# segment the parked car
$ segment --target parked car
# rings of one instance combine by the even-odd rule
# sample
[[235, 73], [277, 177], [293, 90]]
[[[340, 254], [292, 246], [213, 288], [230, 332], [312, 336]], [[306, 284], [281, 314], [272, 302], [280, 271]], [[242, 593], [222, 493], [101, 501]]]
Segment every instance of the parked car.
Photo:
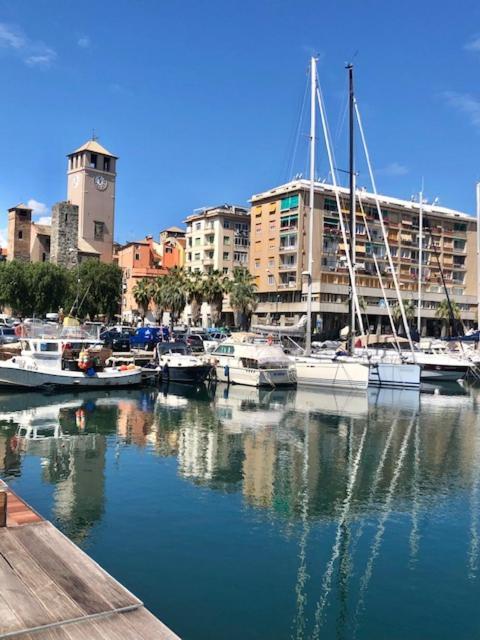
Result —
[[131, 348], [149, 350], [153, 350], [158, 342], [162, 341], [162, 332], [161, 327], [138, 327], [135, 332], [134, 335], [130, 336], [130, 344]]
[[126, 332], [121, 332], [113, 329], [105, 331], [100, 334], [100, 338], [103, 342], [105, 346], [111, 349], [116, 352], [130, 351], [130, 333]]
[[187, 334], [184, 339], [186, 343], [194, 353], [205, 352], [204, 341], [201, 335], [197, 334]]
[[13, 343], [18, 342], [18, 338], [15, 332], [14, 328], [10, 327], [0, 326], [0, 344], [4, 345], [5, 344], [9, 344]]

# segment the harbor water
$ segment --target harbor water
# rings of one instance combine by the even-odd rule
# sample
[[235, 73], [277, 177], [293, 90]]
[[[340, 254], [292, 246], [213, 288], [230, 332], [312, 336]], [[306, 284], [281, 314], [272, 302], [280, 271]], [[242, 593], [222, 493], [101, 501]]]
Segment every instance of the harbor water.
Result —
[[480, 423], [477, 391], [454, 387], [441, 395], [379, 390], [367, 394], [312, 390], [264, 390], [219, 385], [216, 389], [167, 388], [72, 394], [0, 394], [0, 475], [24, 499], [59, 528], [137, 596], [156, 615], [185, 640], [394, 639], [469, 639], [480, 636], [480, 528]]

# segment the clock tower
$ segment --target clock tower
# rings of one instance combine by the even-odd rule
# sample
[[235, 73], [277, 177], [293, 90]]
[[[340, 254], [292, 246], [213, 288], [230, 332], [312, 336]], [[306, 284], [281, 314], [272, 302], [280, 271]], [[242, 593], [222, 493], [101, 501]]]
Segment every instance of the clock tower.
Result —
[[94, 137], [82, 146], [68, 155], [67, 186], [67, 200], [72, 204], [77, 205], [79, 210], [78, 221], [78, 230], [79, 252], [89, 254], [98, 254], [101, 262], [112, 263], [114, 228], [116, 163], [118, 158], [105, 149]]

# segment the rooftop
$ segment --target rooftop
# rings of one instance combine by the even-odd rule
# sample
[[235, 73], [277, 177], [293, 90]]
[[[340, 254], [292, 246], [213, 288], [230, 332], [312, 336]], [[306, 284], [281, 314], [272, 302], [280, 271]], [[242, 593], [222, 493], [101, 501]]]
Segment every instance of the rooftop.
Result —
[[32, 211], [32, 208], [23, 203], [20, 203], [8, 209], [9, 212], [20, 209], [28, 211]]
[[175, 226], [171, 226], [161, 231], [160, 233], [170, 232], [173, 233], [185, 233], [185, 230], [186, 229]]
[[213, 217], [219, 215], [242, 216], [240, 217], [250, 216], [249, 209], [243, 206], [237, 205], [223, 204], [221, 205], [206, 207], [195, 209], [191, 215], [186, 218], [185, 222], [190, 222], [196, 219], [199, 219], [207, 217]]
[[[295, 180], [262, 193], [256, 194], [251, 197], [250, 201], [253, 205], [259, 200], [300, 190], [306, 190], [310, 188], [310, 181], [305, 179]], [[429, 203], [424, 204], [424, 212], [448, 216], [454, 218], [467, 218], [471, 221], [476, 221], [472, 216], [466, 213]], [[414, 201], [378, 194], [378, 198], [381, 205], [388, 205], [395, 206], [414, 211], [419, 209], [419, 203]], [[332, 184], [320, 182], [315, 182], [315, 191], [318, 193], [327, 193], [334, 196], [335, 192], [335, 188]], [[361, 197], [362, 202], [375, 203], [375, 194], [364, 189], [356, 189], [357, 197]], [[337, 187], [339, 194], [349, 196], [349, 189], [344, 187]]]
[[104, 147], [98, 143], [98, 141], [92, 139], [86, 142], [86, 143], [69, 154], [67, 155], [70, 156], [83, 151], [88, 151], [101, 154], [115, 158], [118, 157], [114, 155]]

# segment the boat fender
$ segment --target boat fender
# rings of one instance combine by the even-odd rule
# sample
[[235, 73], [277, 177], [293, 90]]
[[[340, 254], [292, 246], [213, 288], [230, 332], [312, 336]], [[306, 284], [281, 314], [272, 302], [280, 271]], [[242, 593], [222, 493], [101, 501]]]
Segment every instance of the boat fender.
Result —
[[165, 363], [162, 373], [163, 377], [165, 377], [168, 381], [169, 377], [169, 367], [168, 363]]
[[229, 371], [229, 365], [225, 365], [224, 370], [224, 374], [228, 381], [230, 380]]
[[95, 369], [93, 367], [89, 367], [86, 371], [86, 375], [89, 377], [94, 377], [95, 375]]

